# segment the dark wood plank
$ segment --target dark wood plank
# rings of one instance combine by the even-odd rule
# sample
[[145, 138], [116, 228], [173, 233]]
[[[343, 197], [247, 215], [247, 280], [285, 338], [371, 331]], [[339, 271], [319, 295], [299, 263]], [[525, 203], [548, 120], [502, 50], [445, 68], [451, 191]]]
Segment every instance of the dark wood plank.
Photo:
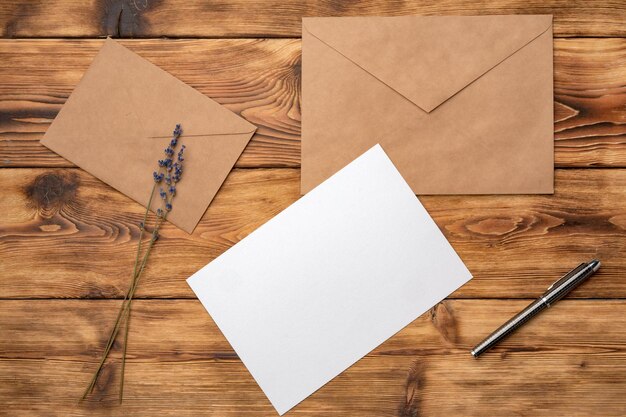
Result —
[[[482, 196], [425, 196], [420, 199], [476, 278], [455, 293], [453, 297], [535, 297], [558, 276], [581, 262], [597, 256], [605, 263], [600, 272], [573, 294], [578, 297], [626, 297], [626, 257], [626, 169], [556, 170], [556, 195]], [[79, 169], [1, 169], [0, 181], [3, 185], [3, 197], [0, 201], [0, 278], [0, 298], [49, 297], [83, 298], [120, 297], [126, 288], [138, 236], [138, 225], [144, 212], [139, 205]], [[194, 297], [185, 282], [186, 278], [299, 198], [299, 171], [295, 169], [237, 170], [231, 174], [193, 234], [189, 235], [170, 225], [164, 229], [138, 291], [140, 297]]]
[[[555, 106], [555, 162], [557, 166], [626, 166], [626, 158], [620, 151], [612, 152], [626, 145], [626, 39], [601, 40], [602, 48], [595, 48], [601, 44], [595, 39], [570, 39], [555, 42], [554, 72]], [[604, 71], [597, 66], [601, 61]]]
[[554, 31], [557, 36], [626, 36], [624, 21], [626, 6], [622, 0], [600, 0], [592, 2], [553, 0], [517, 0], [477, 1], [451, 0], [443, 2], [434, 2], [423, 0], [410, 0], [399, 2], [367, 0], [356, 2], [345, 2], [340, 0], [320, 2], [312, 0], [293, 2], [267, 0], [251, 2], [244, 0], [224, 0], [208, 2], [197, 0], [107, 0], [86, 2], [78, 0], [51, 0], [45, 1], [5, 0], [0, 8], [0, 37], [93, 37], [109, 35], [127, 37], [295, 37], [301, 34], [301, 18], [307, 16], [377, 16], [416, 15], [479, 15], [502, 14], [554, 14]]
[[[127, 46], [247, 119], [260, 128], [238, 162], [237, 167], [298, 167], [300, 158], [300, 40], [273, 39], [269, 40], [147, 40], [122, 42]], [[555, 41], [555, 162], [558, 167], [613, 166], [626, 167], [626, 64], [626, 39], [564, 39]], [[68, 162], [39, 144], [39, 140], [79, 80], [103, 41], [65, 41], [58, 40], [14, 41], [0, 40], [0, 129], [0, 166], [10, 167], [25, 166], [72, 166]]]
[[[467, 352], [478, 340], [525, 305], [526, 300], [456, 300], [440, 303], [296, 407], [289, 415], [362, 416], [507, 416], [514, 415], [621, 416], [626, 408], [626, 382], [623, 377], [626, 367], [626, 301], [565, 300], [535, 319], [477, 361]], [[129, 341], [125, 401], [122, 407], [115, 405], [119, 350], [108, 364], [92, 401], [81, 405], [77, 401], [95, 366], [118, 306], [118, 301], [71, 300], [39, 301], [0, 301], [0, 399], [4, 411], [13, 416], [48, 415], [115, 415], [151, 416], [155, 415], [276, 416], [270, 404], [208, 315], [197, 300], [139, 300], [135, 304]]]

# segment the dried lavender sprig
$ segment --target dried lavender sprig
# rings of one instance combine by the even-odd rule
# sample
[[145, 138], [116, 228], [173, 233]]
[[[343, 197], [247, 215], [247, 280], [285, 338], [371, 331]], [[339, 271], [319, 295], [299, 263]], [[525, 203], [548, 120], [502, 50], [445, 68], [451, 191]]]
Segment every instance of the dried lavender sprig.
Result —
[[[163, 210], [159, 208], [158, 213], [158, 219], [156, 223], [150, 243], [142, 260], [139, 272], [137, 269], [140, 257], [143, 235], [147, 218], [156, 188], [156, 184], [161, 182], [164, 177], [164, 173], [160, 172], [162, 167], [171, 170], [173, 165], [171, 157], [158, 161], [159, 168], [159, 172], [155, 171], [152, 176], [155, 182], [152, 189], [149, 200], [143, 220], [140, 224], [140, 233], [137, 253], [133, 270], [133, 276], [131, 286], [125, 296], [123, 301], [100, 364], [93, 377], [82, 398], [83, 400], [88, 393], [92, 392], [97, 378], [108, 355], [118, 333], [122, 318], [126, 315], [126, 326], [122, 364], [122, 377], [120, 393], [120, 402], [122, 401], [125, 360], [130, 314], [131, 302], [135, 292], [139, 278], [145, 267], [149, 254], [154, 243], [158, 237], [158, 231], [162, 223], [165, 219], [167, 215], [162, 216]], [[166, 155], [171, 156], [174, 154], [173, 150], [168, 150], [176, 145], [182, 132], [180, 125], [178, 124], [173, 132], [174, 136], [165, 152]], [[171, 197], [167, 203], [170, 211], [171, 209]], [[182, 149], [179, 153], [179, 160], [182, 153]]]
[[[158, 233], [162, 224], [166, 219], [168, 214], [172, 209], [172, 201], [176, 194], [176, 187], [171, 185], [166, 193], [163, 197], [164, 192], [161, 188], [160, 194], [164, 202], [165, 212], [161, 207], [157, 211], [157, 221], [153, 230], [152, 237], [139, 273], [134, 277], [132, 287], [132, 294], [133, 294], [138, 283], [140, 274], [144, 267], [148, 256], [152, 247], [158, 238]], [[122, 363], [119, 397], [120, 404], [123, 398], [126, 355], [128, 337], [131, 312], [132, 295], [128, 300], [126, 319], [126, 325], [123, 346]], [[167, 172], [171, 171], [172, 167], [176, 166], [176, 177], [174, 180], [174, 184], [179, 181], [182, 173], [182, 156], [186, 145], [182, 145], [180, 150], [177, 156], [178, 162], [167, 166]], [[182, 131], [180, 124], [177, 124], [173, 133], [174, 136], [165, 152], [167, 155], [172, 156], [174, 153], [173, 149], [177, 144]], [[169, 173], [165, 178], [170, 179]], [[170, 181], [165, 181], [170, 185]], [[160, 179], [163, 178], [161, 173]]]

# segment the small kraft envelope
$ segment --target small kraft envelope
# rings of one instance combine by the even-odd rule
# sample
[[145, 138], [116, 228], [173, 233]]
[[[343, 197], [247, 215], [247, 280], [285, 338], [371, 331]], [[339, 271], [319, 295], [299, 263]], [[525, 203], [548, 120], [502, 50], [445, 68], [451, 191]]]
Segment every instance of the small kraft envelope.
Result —
[[[182, 124], [183, 135], [180, 140], [186, 145], [184, 173], [168, 220], [188, 233], [192, 232], [255, 131], [256, 127], [178, 79], [112, 40], [108, 39], [46, 133], [41, 143], [75, 164], [143, 205], [147, 205], [154, 181], [152, 175], [158, 167], [157, 161], [164, 158], [164, 152], [176, 124]], [[153, 200], [153, 209], [159, 208], [158, 194]]]
[[480, 16], [303, 18], [302, 117], [302, 163], [301, 192], [306, 193], [375, 143], [380, 143], [416, 194], [500, 194], [553, 193], [553, 70], [552, 15], [513, 15], [509, 16]]

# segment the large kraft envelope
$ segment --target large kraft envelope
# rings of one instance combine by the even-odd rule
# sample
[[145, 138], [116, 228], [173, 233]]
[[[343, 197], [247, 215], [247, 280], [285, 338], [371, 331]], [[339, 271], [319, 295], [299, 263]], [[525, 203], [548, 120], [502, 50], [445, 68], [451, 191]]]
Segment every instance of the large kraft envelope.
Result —
[[[163, 152], [169, 143], [174, 126], [180, 122], [183, 132], [180, 142], [186, 145], [184, 170], [168, 220], [187, 232], [192, 232], [255, 131], [256, 127], [178, 79], [112, 40], [108, 39], [46, 133], [41, 143], [75, 164], [143, 205], [147, 206], [153, 183], [152, 172], [158, 168], [157, 161], [164, 158]], [[161, 204], [157, 194], [151, 208], [155, 211]]]
[[376, 143], [380, 143], [416, 194], [500, 194], [553, 193], [553, 70], [552, 15], [513, 15], [509, 16], [478, 16], [303, 18], [302, 111], [302, 163], [301, 192], [306, 193]]

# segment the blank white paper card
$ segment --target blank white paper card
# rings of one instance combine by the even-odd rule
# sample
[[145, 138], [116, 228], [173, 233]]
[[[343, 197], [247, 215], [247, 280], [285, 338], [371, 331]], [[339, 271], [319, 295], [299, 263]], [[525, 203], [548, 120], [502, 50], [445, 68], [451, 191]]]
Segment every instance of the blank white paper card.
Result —
[[282, 415], [469, 280], [470, 273], [380, 146], [376, 145], [188, 279], [188, 283], [278, 412]]

